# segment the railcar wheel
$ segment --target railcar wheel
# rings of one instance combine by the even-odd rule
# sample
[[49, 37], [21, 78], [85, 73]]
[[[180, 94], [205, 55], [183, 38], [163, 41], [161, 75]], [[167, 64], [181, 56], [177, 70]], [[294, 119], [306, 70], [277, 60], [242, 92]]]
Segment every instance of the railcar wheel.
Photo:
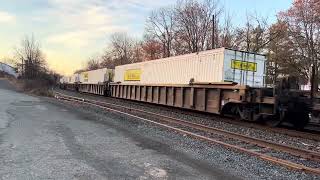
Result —
[[249, 108], [240, 106], [238, 106], [237, 111], [242, 121], [243, 120], [256, 122], [259, 121], [262, 117], [262, 115], [253, 108]]
[[296, 129], [300, 130], [304, 128], [309, 122], [310, 119], [309, 114], [310, 113], [305, 112], [301, 112], [299, 113], [291, 113], [288, 117], [290, 121], [294, 127]]
[[288, 111], [287, 111], [285, 116], [285, 120], [293, 125], [293, 127], [299, 130], [303, 129], [309, 122], [310, 118], [309, 116], [310, 108], [305, 103], [301, 102], [295, 102], [297, 103], [293, 103], [289, 104], [289, 106]]
[[280, 120], [282, 119], [277, 115], [278, 116], [272, 116], [264, 119], [264, 124], [270, 127], [277, 127], [281, 125], [283, 121], [284, 120]]

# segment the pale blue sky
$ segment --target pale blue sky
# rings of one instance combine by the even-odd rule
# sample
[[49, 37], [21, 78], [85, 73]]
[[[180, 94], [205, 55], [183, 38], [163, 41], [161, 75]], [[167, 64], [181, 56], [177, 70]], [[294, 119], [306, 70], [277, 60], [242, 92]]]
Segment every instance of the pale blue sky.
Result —
[[[7, 0], [0, 3], [0, 58], [12, 56], [14, 48], [24, 36], [32, 34], [40, 41], [42, 48], [46, 54], [48, 59], [48, 63], [51, 68], [63, 74], [69, 74], [75, 70], [81, 68], [88, 56], [99, 53], [105, 48], [108, 41], [108, 35], [116, 31], [125, 31], [138, 38], [142, 36], [145, 24], [145, 19], [152, 10], [158, 7], [174, 5], [176, 1], [164, 0], [160, 1], [154, 0], [30, 0], [26, 1], [18, 0]], [[225, 10], [229, 11], [232, 16], [234, 24], [240, 25], [245, 21], [247, 12], [251, 13], [255, 12], [260, 15], [268, 17], [270, 22], [275, 21], [277, 12], [285, 10], [290, 7], [292, 0], [220, 0]]]

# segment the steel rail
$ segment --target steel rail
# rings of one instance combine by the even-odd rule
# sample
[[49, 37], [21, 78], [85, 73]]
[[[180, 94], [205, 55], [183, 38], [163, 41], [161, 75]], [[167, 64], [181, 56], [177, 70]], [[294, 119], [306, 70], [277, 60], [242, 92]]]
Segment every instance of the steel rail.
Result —
[[[224, 146], [230, 148], [255, 156], [267, 161], [271, 162], [297, 170], [302, 170], [300, 171], [308, 172], [320, 175], [320, 169], [318, 168], [313, 168], [302, 165], [292, 162], [278, 158], [270, 156], [251, 150], [246, 149], [235, 145], [230, 144], [217, 140], [196, 134], [179, 128], [174, 127], [161, 123], [150, 120], [139, 116], [128, 113], [122, 111], [107, 107], [103, 106], [104, 102], [100, 104], [95, 101], [87, 100], [83, 98], [73, 97], [74, 96], [61, 95], [61, 93], [58, 93], [62, 96], [56, 96], [57, 99], [60, 99], [68, 101], [74, 101], [98, 107], [107, 110], [111, 111], [132, 117], [148, 122], [164, 127], [168, 128], [180, 133], [195, 137], [199, 139], [209, 141], [209, 142], [219, 144]], [[199, 126], [202, 128], [203, 124]], [[130, 108], [131, 111], [134, 108]], [[121, 105], [117, 105], [115, 106], [119, 106]], [[170, 122], [172, 121], [168, 121], [166, 122]], [[194, 124], [196, 123], [192, 123], [190, 124]], [[124, 107], [127, 108], [129, 107]], [[207, 128], [206, 126], [205, 129]], [[231, 137], [234, 138], [236, 137]]]
[[261, 130], [271, 131], [272, 132], [290, 136], [292, 137], [296, 137], [300, 138], [307, 139], [315, 141], [320, 141], [320, 138], [319, 133], [312, 133], [304, 131], [295, 130], [281, 127], [270, 127], [266, 125], [255, 124], [253, 123], [242, 121], [233, 121], [229, 119], [224, 118], [223, 120], [228, 123], [238, 125], [244, 126], [250, 128], [257, 128]]
[[224, 130], [212, 127], [210, 127], [200, 124], [171, 117], [160, 114], [147, 111], [129, 107], [120, 105], [116, 105], [111, 103], [103, 102], [92, 100], [87, 100], [76, 97], [65, 95], [70, 98], [80, 99], [87, 102], [91, 102], [96, 103], [100, 105], [112, 105], [113, 107], [117, 107], [124, 108], [127, 110], [138, 112], [145, 114], [150, 114], [148, 115], [156, 116], [157, 118], [161, 117], [162, 119], [161, 120], [169, 122], [176, 121], [174, 122], [179, 123], [189, 127], [192, 128], [199, 130], [222, 135], [248, 143], [257, 145], [262, 147], [269, 148], [280, 151], [288, 153], [292, 155], [304, 158], [315, 161], [320, 162], [320, 153], [295, 147], [277, 143], [265, 140], [252, 137]]
[[[290, 136], [292, 137], [296, 137], [311, 140], [316, 141], [320, 141], [320, 138], [319, 133], [316, 133], [304, 131], [300, 131], [286, 128], [276, 127], [271, 127], [264, 125], [252, 123], [244, 121], [236, 121], [226, 118], [228, 117], [223, 117], [219, 116], [224, 122], [236, 125], [244, 126], [248, 128], [258, 128], [259, 130], [266, 131], [270, 131], [272, 132]], [[87, 95], [94, 98], [101, 97], [100, 95], [90, 94], [84, 93]], [[123, 99], [123, 101], [129, 101], [133, 103], [139, 103], [139, 101], [130, 101], [130, 99]], [[198, 117], [199, 116], [190, 113], [190, 115], [194, 117]], [[188, 115], [189, 112], [185, 112], [184, 114]], [[210, 120], [212, 119], [205, 118], [205, 119]], [[204, 119], [203, 117], [199, 117], [199, 118]], [[106, 100], [109, 97], [105, 97]], [[218, 115], [212, 115], [216, 117]], [[61, 93], [59, 92], [55, 91], [57, 92], [55, 93]], [[141, 105], [141, 101], [140, 104], [138, 105]], [[160, 105], [162, 104], [157, 104]]]

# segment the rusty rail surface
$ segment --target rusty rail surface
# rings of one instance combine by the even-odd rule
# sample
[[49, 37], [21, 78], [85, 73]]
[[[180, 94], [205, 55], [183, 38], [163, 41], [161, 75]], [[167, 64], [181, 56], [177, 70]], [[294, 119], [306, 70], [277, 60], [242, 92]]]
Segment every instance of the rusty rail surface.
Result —
[[[284, 166], [290, 168], [320, 175], [320, 168], [313, 168], [302, 165], [282, 159], [263, 154], [255, 151], [246, 149], [238, 146], [230, 144], [217, 140], [190, 132], [182, 129], [148, 119], [129, 113], [119, 110], [115, 109], [115, 107], [122, 108], [126, 109], [124, 111], [138, 112], [144, 115], [149, 115], [153, 116], [157, 118], [161, 118], [161, 121], [183, 125], [190, 128], [195, 129], [209, 133], [219, 134], [227, 137], [233, 139], [241, 141], [262, 147], [269, 148], [282, 152], [285, 152], [295, 156], [302, 157], [314, 161], [320, 162], [320, 153], [312, 151], [301, 149], [294, 147], [276, 143], [243, 135], [241, 134], [231, 132], [220, 129], [209, 127], [199, 124], [175, 118], [163, 115], [129, 107], [125, 106], [117, 105], [111, 103], [103, 102], [81, 98], [65, 95], [61, 93], [55, 93], [58, 95], [54, 96], [58, 99], [69, 101], [74, 101], [89, 105], [95, 106], [106, 110], [111, 111], [135, 118], [173, 130], [179, 133], [185, 134], [193, 137], [213, 143], [222, 145], [226, 147], [258, 157], [264, 160]], [[108, 105], [113, 107], [107, 107]]]
[[316, 132], [317, 131], [308, 132], [308, 130], [297, 130], [291, 129], [287, 127], [271, 127], [267, 125], [258, 124], [245, 121], [236, 121], [225, 118], [224, 117], [223, 121], [231, 124], [244, 126], [245, 127], [257, 129], [265, 131], [268, 131], [280, 134], [287, 135], [293, 137], [301, 138], [316, 141], [320, 141], [320, 131]]
[[[224, 116], [226, 117], [218, 116], [220, 115], [210, 114], [214, 117], [218, 117], [224, 122], [235, 125], [242, 126], [249, 128], [258, 129], [264, 131], [268, 131], [280, 134], [287, 135], [292, 137], [296, 137], [300, 138], [307, 139], [314, 141], [320, 141], [320, 127], [318, 131], [310, 131], [309, 129], [305, 130], [297, 130], [286, 127], [270, 127], [270, 126], [257, 123], [251, 123], [253, 122], [235, 120], [230, 117]], [[202, 119], [211, 120], [213, 120], [210, 118], [202, 117], [197, 115], [197, 114], [201, 114], [201, 112], [189, 112], [188, 110], [180, 108], [176, 110], [183, 111], [183, 114], [188, 115]], [[89, 97], [96, 98], [101, 96], [95, 94], [91, 94], [83, 93], [85, 94]], [[140, 105], [145, 103], [147, 102], [131, 101], [129, 102], [134, 103]], [[103, 99], [109, 99], [109, 98], [113, 99], [113, 97], [103, 97]], [[120, 99], [123, 101], [127, 101], [130, 99]], [[158, 105], [162, 106], [162, 104], [155, 104]], [[178, 107], [174, 107], [172, 108], [176, 108]], [[55, 92], [58, 93], [60, 92]]]

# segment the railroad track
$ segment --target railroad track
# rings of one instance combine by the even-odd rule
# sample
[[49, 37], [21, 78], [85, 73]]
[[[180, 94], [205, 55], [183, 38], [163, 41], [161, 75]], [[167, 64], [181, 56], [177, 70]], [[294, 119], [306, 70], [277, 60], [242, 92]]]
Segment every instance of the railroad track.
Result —
[[[267, 125], [259, 123], [255, 123], [244, 121], [236, 120], [231, 118], [219, 116], [219, 115], [210, 114], [210, 117], [202, 113], [196, 112], [189, 112], [185, 110], [181, 109], [180, 109], [179, 113], [188, 116], [201, 119], [204, 120], [217, 120], [211, 117], [219, 117], [219, 119], [225, 123], [227, 123], [248, 128], [254, 129], [258, 129], [263, 131], [272, 132], [285, 135], [292, 137], [294, 137], [316, 141], [320, 141], [320, 125], [318, 124], [310, 124], [308, 127], [312, 129], [302, 130], [296, 130], [291, 128], [287, 126], [277, 127], [271, 127]], [[101, 97], [102, 96], [98, 95], [83, 93], [87, 96], [92, 99], [101, 98]], [[130, 101], [130, 104], [131, 103], [138, 106], [142, 106], [140, 102], [138, 102]], [[168, 107], [164, 107], [161, 105], [153, 105], [155, 106], [163, 108], [168, 109]], [[113, 98], [107, 97], [103, 97], [104, 100], [115, 99]], [[130, 100], [117, 99], [123, 102], [129, 102], [129, 101]], [[118, 103], [112, 103], [115, 105]], [[60, 92], [55, 92], [58, 93], [62, 93]]]
[[315, 132], [319, 134], [319, 136], [317, 136], [319, 141], [320, 141], [320, 124], [315, 122], [310, 122], [307, 126], [307, 130], [311, 132]]
[[[120, 105], [116, 105], [112, 103], [103, 102], [65, 95], [61, 93], [56, 93], [55, 98], [65, 101], [75, 102], [97, 107], [109, 111], [128, 116], [172, 130], [176, 132], [214, 144], [218, 144], [231, 149], [251, 155], [270, 162], [296, 170], [300, 170], [308, 173], [312, 173], [320, 175], [319, 163], [320, 161], [320, 153], [308, 150], [276, 143], [239, 134], [221, 129], [209, 127], [203, 125], [155, 113]], [[291, 157], [288, 159], [279, 157], [279, 153]]]
[[308, 139], [316, 141], [320, 141], [320, 127], [319, 130], [315, 130], [313, 126], [318, 126], [320, 125], [311, 124], [307, 127], [309, 128], [313, 128], [314, 129], [296, 130], [290, 127], [286, 126], [275, 127], [269, 126], [265, 124], [248, 122], [244, 121], [236, 121], [229, 119], [224, 118], [223, 121], [232, 124], [239, 125], [250, 128], [264, 130], [262, 131], [267, 131], [276, 133], [286, 135], [293, 137], [303, 138], [304, 139]]

